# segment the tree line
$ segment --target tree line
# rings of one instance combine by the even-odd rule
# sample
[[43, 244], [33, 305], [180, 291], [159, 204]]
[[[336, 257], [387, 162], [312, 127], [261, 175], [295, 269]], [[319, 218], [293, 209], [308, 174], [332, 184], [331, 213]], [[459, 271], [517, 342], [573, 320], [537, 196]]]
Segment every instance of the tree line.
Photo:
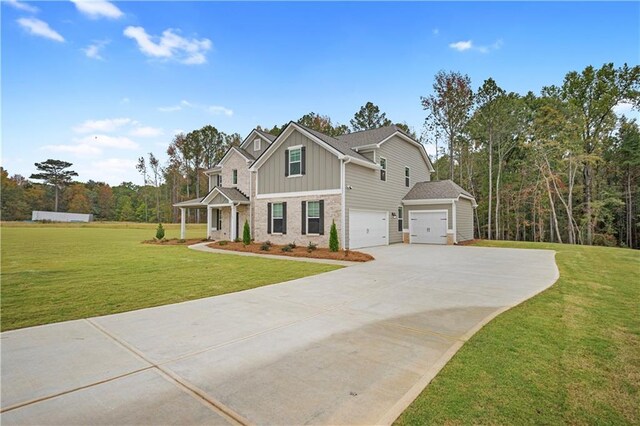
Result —
[[[419, 135], [405, 123], [391, 121], [377, 105], [369, 101], [355, 113], [348, 125], [334, 122], [329, 116], [311, 112], [297, 119], [300, 124], [332, 136], [394, 124], [421, 142], [434, 145], [436, 154], [433, 160], [436, 171], [431, 179], [452, 179], [473, 194], [479, 205], [474, 214], [475, 236], [480, 238], [640, 247], [640, 209], [638, 191], [640, 176], [640, 132], [637, 122], [615, 114], [615, 107], [624, 104], [640, 107], [640, 66], [615, 68], [611, 63], [598, 68], [589, 66], [580, 72], [568, 72], [561, 85], [544, 87], [539, 95], [530, 92], [525, 95], [505, 91], [490, 77], [474, 90], [470, 77], [461, 73], [440, 71], [436, 75], [431, 93], [419, 98], [425, 114], [424, 129]], [[32, 210], [60, 210], [94, 214], [96, 219], [153, 222], [173, 222], [179, 220], [179, 212], [171, 205], [182, 200], [203, 197], [208, 185], [201, 172], [216, 164], [230, 147], [242, 143], [240, 134], [226, 134], [207, 124], [201, 129], [175, 135], [167, 149], [168, 160], [163, 165], [152, 152], [138, 159], [136, 168], [143, 178], [143, 186], [127, 182], [113, 187], [101, 182], [74, 182], [70, 163], [52, 160], [34, 165], [39, 171], [28, 179], [2, 170], [2, 220], [29, 220]], [[276, 136], [286, 128], [286, 124], [257, 127]], [[193, 211], [191, 221], [201, 221], [198, 211]]]

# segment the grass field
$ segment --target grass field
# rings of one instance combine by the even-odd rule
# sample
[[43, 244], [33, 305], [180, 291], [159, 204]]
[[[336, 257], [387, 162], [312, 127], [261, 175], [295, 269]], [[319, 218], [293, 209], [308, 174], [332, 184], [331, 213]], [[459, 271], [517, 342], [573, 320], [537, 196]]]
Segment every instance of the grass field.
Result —
[[455, 424], [640, 424], [640, 252], [626, 249], [527, 243], [481, 242], [485, 246], [553, 249], [557, 251], [556, 261], [560, 271], [560, 280], [550, 289], [496, 318], [468, 341], [397, 421], [397, 425]]
[[[168, 246], [144, 245], [139, 242], [155, 237], [155, 225], [127, 223], [53, 224], [1, 223], [1, 255], [0, 324], [3, 331], [30, 326], [120, 312], [228, 293], [307, 276], [336, 269], [333, 265], [195, 252], [184, 246]], [[187, 225], [187, 238], [193, 238], [205, 235], [204, 225]], [[179, 237], [179, 225], [166, 225], [166, 239]]]

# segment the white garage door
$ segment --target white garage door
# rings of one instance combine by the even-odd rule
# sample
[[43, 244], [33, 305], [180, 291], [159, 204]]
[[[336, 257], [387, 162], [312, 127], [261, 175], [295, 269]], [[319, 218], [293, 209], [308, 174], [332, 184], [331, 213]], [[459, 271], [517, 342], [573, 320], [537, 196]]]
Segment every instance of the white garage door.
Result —
[[388, 213], [385, 211], [359, 211], [349, 210], [349, 248], [353, 249], [365, 247], [384, 245], [388, 244]]
[[447, 211], [410, 211], [409, 216], [410, 222], [409, 226], [410, 238], [410, 243], [443, 244], [447, 244]]

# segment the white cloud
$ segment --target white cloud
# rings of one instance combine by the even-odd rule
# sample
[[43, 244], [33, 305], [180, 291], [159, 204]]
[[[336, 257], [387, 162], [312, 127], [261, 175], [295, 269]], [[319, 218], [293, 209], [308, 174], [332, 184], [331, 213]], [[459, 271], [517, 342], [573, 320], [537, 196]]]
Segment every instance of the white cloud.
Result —
[[73, 127], [73, 131], [77, 133], [89, 133], [98, 131], [103, 132], [112, 132], [126, 125], [136, 123], [129, 118], [114, 118], [116, 119], [92, 120], [87, 120], [81, 124], [77, 126]]
[[488, 45], [483, 45], [477, 46], [473, 44], [472, 40], [463, 41], [459, 41], [454, 43], [450, 43], [449, 47], [460, 52], [472, 50], [482, 53], [488, 53], [500, 49], [503, 45], [502, 39], [498, 39], [497, 41], [492, 44]]
[[449, 43], [449, 47], [453, 49], [461, 52], [464, 51], [471, 49], [473, 45], [471, 40], [467, 40], [469, 41], [460, 41], [453, 43]]
[[102, 154], [102, 150], [98, 147], [87, 144], [73, 144], [67, 145], [62, 144], [58, 145], [47, 145], [41, 148], [44, 150], [59, 153], [70, 153], [80, 157], [95, 156]]
[[130, 150], [137, 149], [139, 145], [127, 137], [123, 136], [112, 136], [104, 134], [96, 134], [94, 135], [90, 135], [79, 139], [77, 138], [73, 141], [81, 145], [88, 145], [100, 148], [128, 149]]
[[161, 36], [152, 36], [146, 33], [145, 29], [141, 27], [128, 26], [124, 31], [125, 36], [136, 41], [139, 49], [142, 53], [148, 56], [167, 60], [172, 59], [185, 64], [201, 64], [206, 63], [206, 58], [205, 53], [211, 49], [212, 45], [211, 41], [205, 38], [199, 40], [194, 38], [190, 39], [182, 37], [175, 32], [176, 30], [170, 29], [164, 30]]
[[163, 112], [173, 112], [188, 108], [202, 110], [208, 113], [215, 115], [219, 115], [232, 116], [234, 111], [230, 109], [223, 106], [215, 105], [206, 105], [196, 104], [189, 102], [185, 100], [181, 100], [178, 104], [169, 106], [161, 107], [157, 107], [158, 111]]
[[118, 158], [110, 158], [104, 160], [92, 162], [92, 166], [101, 169], [107, 169], [113, 171], [123, 171], [134, 170], [137, 163], [135, 160]]
[[222, 106], [217, 106], [213, 105], [215, 106], [209, 106], [207, 109], [208, 112], [215, 115], [223, 114], [227, 116], [232, 116], [234, 112], [230, 109], [226, 108]]
[[435, 28], [432, 30], [432, 34], [435, 36], [439, 35], [439, 30], [438, 28]]
[[97, 181], [103, 181], [115, 186], [123, 182], [132, 182], [142, 184], [142, 179], [135, 168], [137, 160], [124, 158], [107, 158], [105, 159], [97, 159], [79, 164], [76, 170], [80, 174], [80, 179], [84, 180], [91, 179]]
[[92, 19], [104, 18], [117, 19], [123, 16], [124, 14], [120, 9], [108, 1], [104, 0], [71, 0], [75, 5], [78, 11]]
[[17, 20], [17, 23], [30, 33], [30, 34], [50, 39], [59, 42], [64, 42], [65, 40], [62, 35], [61, 35], [50, 27], [47, 23], [41, 20], [34, 18], [21, 18]]
[[163, 129], [160, 128], [156, 128], [148, 126], [142, 126], [133, 129], [130, 133], [131, 136], [138, 137], [154, 137], [163, 135], [164, 133]]
[[100, 60], [104, 60], [104, 58], [101, 54], [101, 52], [106, 45], [110, 43], [107, 39], [102, 41], [96, 41], [91, 44], [82, 50], [88, 58]]
[[16, 0], [4, 0], [3, 3], [7, 4], [17, 9], [27, 12], [31, 13], [35, 13], [40, 12], [38, 8], [32, 5]]

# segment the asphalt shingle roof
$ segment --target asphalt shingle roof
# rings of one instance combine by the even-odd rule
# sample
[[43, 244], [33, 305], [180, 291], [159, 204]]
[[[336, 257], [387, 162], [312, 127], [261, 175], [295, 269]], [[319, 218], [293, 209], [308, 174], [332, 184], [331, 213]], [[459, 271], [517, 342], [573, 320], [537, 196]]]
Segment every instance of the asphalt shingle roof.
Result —
[[216, 187], [219, 191], [233, 202], [247, 202], [249, 201], [248, 197], [241, 192], [237, 188], [225, 187]]
[[250, 160], [254, 161], [255, 159], [255, 157], [245, 149], [238, 146], [238, 147], [235, 148], [240, 152], [247, 158]]
[[337, 139], [302, 125], [298, 124], [298, 125], [306, 130], [310, 133], [329, 145], [341, 153], [373, 164], [373, 162], [367, 158], [362, 155], [351, 149], [349, 145]]
[[402, 131], [394, 125], [374, 129], [356, 132], [345, 134], [337, 137], [337, 139], [346, 144], [351, 148], [378, 143], [390, 136], [397, 131]]
[[403, 200], [451, 199], [456, 198], [460, 195], [464, 195], [473, 198], [473, 196], [451, 180], [443, 180], [439, 181], [417, 182], [405, 196]]
[[276, 138], [276, 136], [262, 130], [255, 129], [255, 131], [269, 140], [269, 141], [273, 142]]

